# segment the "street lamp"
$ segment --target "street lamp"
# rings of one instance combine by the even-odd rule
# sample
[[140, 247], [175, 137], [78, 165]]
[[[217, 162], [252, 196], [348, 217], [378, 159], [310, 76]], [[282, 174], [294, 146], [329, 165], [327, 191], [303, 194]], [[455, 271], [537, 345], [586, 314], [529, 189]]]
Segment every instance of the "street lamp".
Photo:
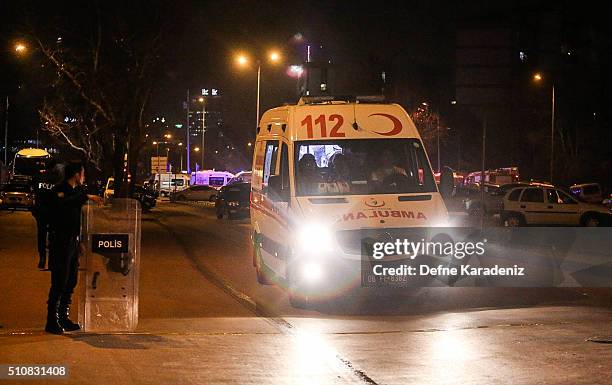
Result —
[[[9, 119], [9, 109], [10, 105], [8, 92], [5, 98], [5, 110], [4, 117], [5, 115], [4, 140], [4, 165], [7, 165], [8, 159], [8, 141]], [[27, 51], [27, 46], [22, 42], [16, 42], [14, 46], [14, 52], [19, 56], [23, 56]]]
[[206, 128], [205, 124], [206, 106], [206, 100], [204, 97], [200, 97], [198, 100], [202, 105], [202, 141], [201, 146], [202, 150], [201, 155], [201, 168], [203, 171], [204, 167], [204, 163], [205, 143], [205, 136]]
[[[180, 170], [179, 170], [182, 174], [183, 164], [183, 153], [181, 149], [178, 150], [178, 151], [180, 155]], [[180, 142], [178, 144], [179, 147], [182, 147], [184, 143]]]
[[14, 47], [14, 51], [19, 55], [24, 54], [27, 52], [27, 47], [25, 44], [21, 42], [17, 42]]
[[[550, 182], [552, 183], [553, 179], [554, 159], [554, 144], [555, 122], [555, 106], [556, 102], [555, 97], [555, 86], [553, 82], [551, 85], [551, 131], [550, 154]], [[538, 72], [533, 75], [533, 81], [540, 84], [544, 79], [543, 75]]]
[[159, 168], [160, 159], [159, 158], [159, 142], [155, 141], [153, 141], [152, 144], [156, 146], [156, 170], [158, 178], [158, 191], [162, 190], [161, 189], [161, 176]]
[[[257, 91], [256, 114], [256, 128], [259, 124], [260, 112], [260, 100], [261, 78], [261, 61], [257, 59]], [[279, 63], [282, 59], [281, 54], [277, 51], [273, 50], [268, 53], [268, 61], [273, 64]], [[243, 67], [247, 66], [249, 62], [249, 58], [243, 54], [239, 54], [236, 58], [236, 62], [239, 66]]]

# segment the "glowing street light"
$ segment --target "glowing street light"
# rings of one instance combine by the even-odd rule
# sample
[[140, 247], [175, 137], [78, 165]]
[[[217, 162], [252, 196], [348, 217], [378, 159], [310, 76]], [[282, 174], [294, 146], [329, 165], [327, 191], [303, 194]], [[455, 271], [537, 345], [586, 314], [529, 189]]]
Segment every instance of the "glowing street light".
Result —
[[237, 56], [236, 61], [239, 65], [243, 66], [247, 65], [248, 61], [249, 61], [247, 57], [245, 55], [241, 54]]
[[269, 54], [269, 58], [271, 62], [276, 62], [280, 61], [281, 57], [279, 53], [276, 51], [271, 51]]
[[[256, 123], [255, 127], [259, 126], [260, 108], [260, 100], [261, 78], [261, 61], [257, 59], [257, 91], [256, 114]], [[282, 59], [280, 52], [273, 50], [268, 53], [268, 61], [273, 64], [279, 63]], [[244, 67], [250, 62], [247, 56], [243, 54], [237, 55], [235, 60], [239, 66]]]
[[289, 73], [294, 77], [298, 77], [298, 78], [302, 75], [304, 71], [303, 66], [299, 65], [291, 65], [289, 68]]
[[14, 49], [17, 54], [24, 54], [27, 50], [27, 46], [23, 43], [19, 42], [15, 44]]
[[[549, 172], [550, 180], [551, 184], [553, 180], [554, 160], [554, 144], [555, 122], [555, 106], [556, 102], [555, 97], [555, 86], [553, 82], [551, 85], [551, 126], [550, 159], [550, 168]], [[540, 72], [536, 72], [533, 76], [533, 82], [539, 83], [543, 82], [544, 78]]]
[[199, 147], [195, 147], [194, 150], [195, 152], [199, 152], [200, 150], [200, 148]]

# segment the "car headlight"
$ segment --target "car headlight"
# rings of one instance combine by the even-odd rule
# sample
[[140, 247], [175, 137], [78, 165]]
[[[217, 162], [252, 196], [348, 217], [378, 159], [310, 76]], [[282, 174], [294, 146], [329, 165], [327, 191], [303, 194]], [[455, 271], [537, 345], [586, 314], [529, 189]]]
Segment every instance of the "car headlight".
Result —
[[333, 251], [335, 243], [332, 229], [320, 223], [309, 223], [302, 226], [298, 231], [297, 236], [298, 245], [300, 251]]
[[228, 201], [228, 206], [233, 207], [237, 207], [239, 206], [239, 202], [235, 201], [230, 201], [229, 203]]

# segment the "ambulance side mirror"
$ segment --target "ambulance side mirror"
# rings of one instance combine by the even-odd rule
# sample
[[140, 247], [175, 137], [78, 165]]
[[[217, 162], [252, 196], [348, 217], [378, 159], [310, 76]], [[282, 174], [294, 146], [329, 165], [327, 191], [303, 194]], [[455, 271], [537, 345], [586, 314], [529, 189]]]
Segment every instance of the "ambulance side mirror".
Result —
[[445, 166], [441, 172], [439, 188], [440, 193], [443, 199], [447, 199], [451, 197], [453, 193], [454, 187], [454, 178], [452, 169], [446, 166]]
[[289, 197], [288, 190], [283, 189], [282, 182], [282, 175], [270, 175], [268, 180], [267, 193], [268, 197], [273, 201], [287, 202]]

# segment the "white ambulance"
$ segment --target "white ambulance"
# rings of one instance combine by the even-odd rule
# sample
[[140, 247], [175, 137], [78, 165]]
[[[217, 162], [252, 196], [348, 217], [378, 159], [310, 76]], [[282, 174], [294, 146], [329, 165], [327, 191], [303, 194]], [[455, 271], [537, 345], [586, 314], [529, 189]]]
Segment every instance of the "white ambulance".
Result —
[[263, 284], [275, 283], [287, 286], [292, 306], [305, 306], [308, 301], [328, 296], [337, 296], [359, 284], [362, 240], [366, 238], [390, 240], [394, 238], [420, 237], [419, 228], [446, 225], [448, 213], [435, 182], [429, 160], [417, 129], [404, 109], [400, 105], [371, 102], [358, 99], [342, 100], [328, 98], [304, 97], [297, 104], [274, 108], [264, 113], [259, 125], [255, 144], [252, 173], [251, 216], [253, 247], [253, 261], [259, 282]]

